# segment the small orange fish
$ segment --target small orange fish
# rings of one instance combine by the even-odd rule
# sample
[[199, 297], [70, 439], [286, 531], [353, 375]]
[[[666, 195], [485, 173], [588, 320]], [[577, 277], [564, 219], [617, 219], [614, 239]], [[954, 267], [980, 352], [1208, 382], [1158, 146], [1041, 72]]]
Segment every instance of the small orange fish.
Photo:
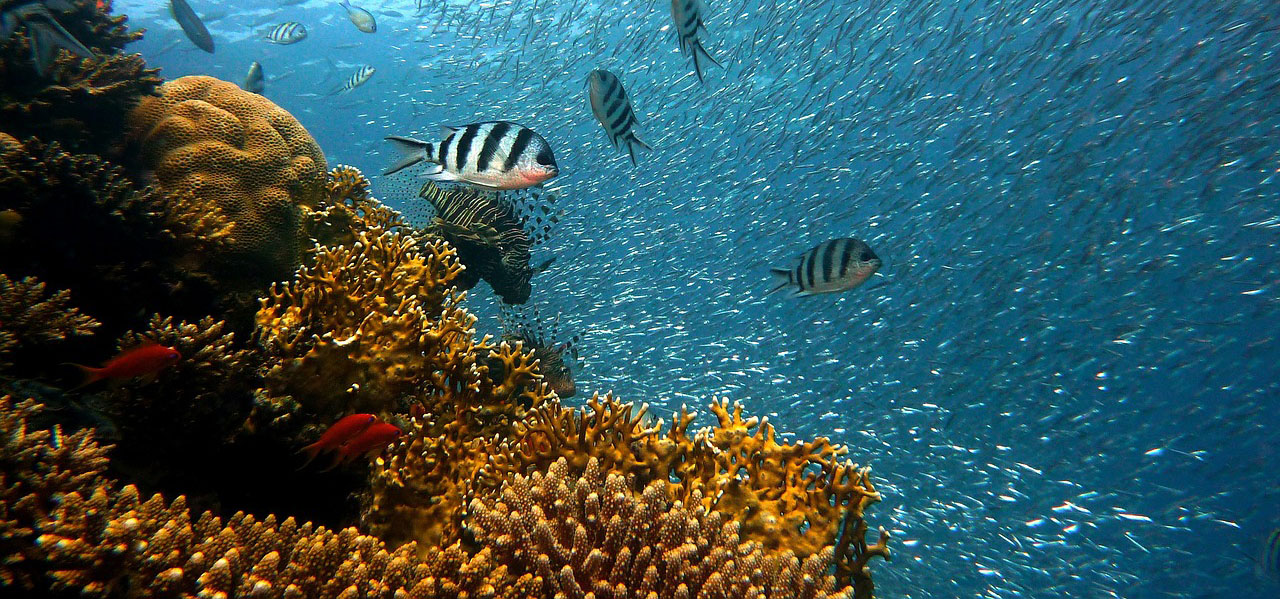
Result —
[[302, 467], [306, 466], [322, 452], [337, 450], [343, 445], [362, 433], [377, 421], [376, 415], [368, 414], [352, 414], [341, 419], [334, 424], [323, 434], [319, 440], [302, 448], [300, 451], [307, 454], [308, 458]]
[[179, 350], [151, 342], [123, 352], [98, 368], [72, 364], [85, 373], [85, 379], [77, 388], [83, 387], [105, 379], [126, 379], [155, 374], [179, 361], [182, 357]]

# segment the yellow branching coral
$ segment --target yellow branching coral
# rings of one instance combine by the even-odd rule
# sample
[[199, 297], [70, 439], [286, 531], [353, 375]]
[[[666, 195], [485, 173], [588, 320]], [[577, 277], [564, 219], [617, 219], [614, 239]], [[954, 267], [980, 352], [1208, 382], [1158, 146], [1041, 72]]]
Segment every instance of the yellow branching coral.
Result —
[[15, 349], [20, 344], [36, 344], [63, 340], [72, 336], [90, 335], [99, 323], [70, 305], [70, 292], [66, 290], [48, 293], [45, 284], [30, 276], [16, 282], [0, 272], [0, 368], [5, 367], [5, 354]]
[[299, 205], [319, 203], [325, 187], [325, 157], [307, 131], [290, 114], [259, 95], [243, 91], [234, 84], [203, 76], [186, 76], [164, 83], [158, 97], [147, 97], [129, 114], [130, 139], [140, 147], [142, 166], [154, 172], [159, 187], [170, 193], [189, 192], [206, 205], [217, 206], [234, 224], [232, 242], [222, 257], [223, 277], [232, 276], [252, 285], [282, 279], [298, 265], [303, 239]]
[[357, 168], [347, 165], [339, 165], [329, 171], [323, 199], [317, 205], [301, 205], [305, 231], [317, 243], [330, 246], [351, 244], [357, 232], [366, 231], [371, 226], [389, 230], [395, 229], [407, 232], [406, 225], [399, 213], [370, 196], [370, 182]]
[[170, 501], [157, 494], [145, 499], [132, 484], [121, 488], [102, 475], [108, 461], [87, 430], [68, 436], [36, 428], [28, 421], [40, 409], [29, 400], [17, 404], [5, 396], [0, 401], [0, 541], [5, 558], [0, 564], [0, 584], [35, 590], [50, 582], [54, 590], [70, 590], [88, 598], [127, 595], [144, 599], [167, 597], [228, 597], [338, 599], [361, 597], [394, 597], [406, 599], [453, 599], [464, 597], [502, 599], [534, 599], [541, 584], [534, 575], [513, 575], [486, 550], [470, 554], [459, 545], [427, 549], [421, 558], [413, 544], [390, 550], [382, 541], [351, 528], [335, 531], [269, 515], [261, 519], [239, 512], [224, 520], [208, 512], [193, 516], [182, 495]]
[[560, 457], [545, 474], [518, 475], [504, 487], [500, 496], [472, 500], [466, 523], [482, 544], [492, 548], [496, 557], [516, 567], [533, 568], [543, 584], [543, 597], [660, 597], [711, 597], [722, 598], [794, 597], [807, 599], [852, 598], [853, 588], [839, 587], [829, 571], [835, 551], [831, 546], [802, 560], [790, 551], [768, 552], [756, 541], [742, 542], [739, 521], [701, 505], [701, 492], [693, 490], [688, 502], [671, 498], [663, 481], [651, 481], [639, 493], [623, 475], [603, 470], [599, 460], [590, 457], [581, 476], [574, 476], [566, 459]]
[[575, 472], [582, 472], [590, 460], [597, 460], [606, 471], [628, 474], [639, 488], [657, 480], [666, 485], [672, 496], [690, 503], [697, 492], [702, 506], [728, 514], [742, 524], [741, 535], [772, 551], [789, 550], [801, 556], [816, 555], [835, 543], [843, 520], [849, 528], [850, 547], [837, 556], [854, 579], [865, 573], [847, 562], [874, 554], [887, 558], [887, 550], [870, 551], [854, 532], [862, 523], [863, 509], [881, 498], [870, 483], [868, 470], [840, 459], [848, 450], [830, 444], [825, 438], [794, 444], [778, 443], [772, 426], [754, 418], [742, 419], [742, 406], [718, 400], [710, 404], [719, 424], [688, 434], [694, 415], [683, 409], [664, 436], [661, 422], [647, 423], [644, 406], [636, 413], [631, 405], [596, 396], [580, 411], [549, 403], [538, 409], [526, 435], [505, 440], [490, 449], [494, 454], [480, 476], [490, 480], [502, 480], [526, 472], [545, 468], [563, 458]]

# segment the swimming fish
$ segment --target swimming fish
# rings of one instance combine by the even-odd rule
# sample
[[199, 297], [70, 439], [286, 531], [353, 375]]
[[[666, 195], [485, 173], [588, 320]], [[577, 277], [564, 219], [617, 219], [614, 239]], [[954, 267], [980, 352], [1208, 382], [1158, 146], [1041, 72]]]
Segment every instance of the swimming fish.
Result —
[[1266, 539], [1262, 548], [1261, 554], [1256, 563], [1256, 570], [1259, 575], [1263, 577], [1268, 577], [1280, 582], [1280, 527], [1272, 530]]
[[366, 10], [357, 6], [351, 5], [348, 0], [340, 0], [338, 4], [347, 10], [350, 21], [354, 24], [356, 28], [365, 33], [375, 33], [377, 28], [374, 16]]
[[214, 42], [207, 28], [195, 12], [185, 0], [170, 0], [170, 10], [172, 15], [189, 39], [199, 48], [209, 53], [214, 53]]
[[179, 350], [151, 342], [123, 352], [105, 363], [102, 367], [96, 368], [75, 364], [71, 364], [84, 372], [86, 378], [77, 388], [86, 386], [105, 379], [128, 379], [157, 373], [179, 361], [182, 357]]
[[330, 95], [349, 92], [353, 89], [362, 85], [370, 79], [377, 70], [369, 65], [363, 65], [340, 86], [331, 92]]
[[653, 149], [637, 138], [633, 127], [637, 122], [631, 103], [619, 79], [609, 71], [597, 68], [588, 75], [589, 98], [591, 107], [594, 115], [604, 128], [612, 144], [618, 149], [620, 142], [625, 143], [632, 162], [636, 164], [634, 145], [638, 145], [646, 149]]
[[70, 11], [76, 9], [68, 0], [46, 0], [14, 3], [0, 10], [0, 42], [8, 39], [20, 25], [25, 25], [31, 48], [32, 61], [40, 75], [46, 75], [56, 52], [59, 48], [65, 49], [76, 55], [86, 58], [95, 57], [94, 52], [70, 35], [54, 18], [49, 10]]
[[438, 145], [406, 137], [392, 136], [384, 138], [392, 142], [403, 157], [383, 174], [389, 175], [423, 161], [436, 164], [424, 176], [436, 182], [462, 182], [488, 189], [520, 189], [539, 184], [558, 175], [559, 171], [550, 147], [544, 138], [526, 127], [505, 121], [495, 121], [470, 124], [462, 127], [445, 127], [442, 133], [443, 139]]
[[360, 433], [339, 447], [337, 458], [330, 469], [362, 455], [379, 452], [399, 437], [401, 433], [400, 429], [394, 425], [384, 422], [375, 422]]
[[[502, 325], [502, 339], [508, 341], [520, 341], [526, 350], [532, 350], [539, 363], [539, 369], [545, 383], [562, 399], [576, 395], [576, 385], [571, 367], [565, 356], [571, 356], [575, 360], [579, 359], [577, 347], [581, 337], [576, 334], [566, 340], [560, 339], [559, 315], [549, 321], [542, 317], [536, 307], [528, 310], [522, 307], [503, 304], [499, 312]], [[488, 364], [492, 375], [501, 377], [503, 366], [500, 360], [489, 360]]]
[[701, 0], [672, 0], [672, 16], [680, 50], [682, 54], [692, 56], [695, 72], [700, 82], [703, 81], [702, 69], [699, 62], [699, 54], [717, 66], [723, 68], [703, 47], [699, 38], [699, 31], [706, 32], [703, 15], [705, 11], [705, 6]]
[[302, 467], [307, 465], [323, 452], [336, 450], [345, 443], [362, 433], [377, 421], [376, 415], [368, 414], [351, 414], [341, 419], [329, 427], [319, 440], [302, 448], [299, 452], [307, 454], [308, 458]]
[[306, 27], [300, 23], [292, 21], [277, 24], [266, 35], [266, 39], [272, 43], [284, 45], [293, 44], [304, 40], [308, 34]]
[[840, 238], [824, 242], [799, 256], [798, 265], [789, 269], [775, 268], [770, 270], [777, 284], [767, 295], [787, 287], [794, 287], [792, 296], [804, 296], [850, 290], [862, 284], [881, 267], [882, 262], [865, 242], [851, 238]]
[[242, 88], [247, 91], [259, 94], [262, 94], [265, 88], [263, 71], [260, 62], [253, 61], [248, 71]]

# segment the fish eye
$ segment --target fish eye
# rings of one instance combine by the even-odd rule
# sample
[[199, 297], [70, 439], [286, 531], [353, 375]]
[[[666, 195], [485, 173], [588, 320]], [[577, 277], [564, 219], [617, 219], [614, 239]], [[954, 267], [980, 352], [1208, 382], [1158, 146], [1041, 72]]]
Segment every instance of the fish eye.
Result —
[[168, 359], [175, 360], [179, 358], [179, 354], [175, 352], [172, 352], [167, 355]]
[[535, 161], [539, 164], [545, 166], [554, 166], [555, 162], [550, 148], [545, 147], [535, 156]]
[[872, 257], [870, 253], [871, 252], [864, 251], [860, 254], [859, 259], [862, 261], [869, 261]]

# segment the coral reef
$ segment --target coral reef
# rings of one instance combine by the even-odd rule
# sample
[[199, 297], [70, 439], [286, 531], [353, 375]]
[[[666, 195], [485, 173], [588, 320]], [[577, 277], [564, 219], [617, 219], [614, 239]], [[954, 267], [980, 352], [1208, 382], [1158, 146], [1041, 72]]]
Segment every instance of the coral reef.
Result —
[[393, 229], [405, 231], [407, 226], [399, 213], [371, 197], [369, 180], [355, 166], [339, 165], [330, 170], [325, 186], [324, 197], [318, 205], [302, 205], [301, 209], [304, 230], [313, 242], [326, 246], [349, 245], [355, 241], [355, 235], [372, 227], [389, 230]]
[[621, 474], [602, 471], [599, 460], [590, 457], [581, 476], [574, 476], [565, 458], [559, 458], [545, 474], [518, 475], [503, 488], [500, 496], [472, 500], [467, 522], [480, 544], [492, 548], [495, 557], [514, 568], [533, 567], [543, 586], [543, 597], [584, 597], [590, 592], [596, 597], [715, 597], [720, 598], [801, 597], [809, 599], [852, 598], [852, 587], [837, 588], [835, 577], [829, 573], [835, 550], [829, 547], [800, 561], [792, 552], [766, 553], [758, 542], [742, 542], [739, 533], [740, 523], [701, 505], [701, 493], [694, 491], [687, 502], [670, 498], [663, 481], [652, 481], [639, 492]]
[[205, 257], [227, 243], [231, 224], [219, 210], [194, 203], [188, 195], [170, 196], [154, 190], [139, 191], [120, 169], [91, 154], [67, 154], [57, 143], [45, 144], [34, 139], [21, 142], [0, 132], [0, 210], [15, 221], [0, 238], [0, 271], [14, 277], [34, 276], [52, 286], [71, 291], [80, 309], [102, 322], [106, 339], [84, 346], [84, 354], [64, 356], [60, 361], [95, 361], [105, 352], [103, 346], [127, 330], [144, 327], [151, 313], [159, 312], [194, 320], [218, 310], [217, 283], [202, 271]]
[[[82, 57], [67, 51], [58, 52], [43, 73], [33, 61], [29, 26], [16, 27], [8, 38], [0, 41], [0, 108], [0, 129], [17, 137], [38, 136], [46, 142], [56, 141], [75, 152], [111, 153], [124, 129], [124, 115], [141, 97], [152, 93], [161, 83], [156, 69], [148, 69], [140, 54], [121, 54], [125, 45], [140, 38], [142, 33], [127, 31], [124, 16], [112, 16], [97, 7], [94, 0], [69, 0], [61, 3], [66, 10], [51, 7], [52, 17], [76, 40], [92, 51], [93, 57]], [[8, 0], [0, 7], [0, 12], [12, 14], [33, 3]]]
[[70, 306], [70, 292], [63, 290], [46, 294], [46, 285], [31, 276], [16, 282], [0, 272], [0, 373], [9, 365], [4, 355], [20, 346], [30, 347], [34, 345], [65, 340], [69, 337], [91, 335], [100, 324], [90, 316], [80, 313], [78, 309]]
[[[574, 335], [567, 340], [561, 339], [559, 329], [559, 315], [548, 324], [537, 308], [527, 309], [521, 305], [502, 304], [500, 314], [502, 325], [502, 339], [511, 343], [518, 342], [533, 352], [544, 381], [561, 400], [576, 395], [576, 385], [570, 363], [565, 359], [568, 354], [574, 359], [578, 358], [577, 344], [580, 339], [580, 335]], [[491, 371], [501, 372], [502, 364], [494, 362], [490, 364]]]
[[130, 140], [137, 145], [141, 167], [154, 174], [158, 187], [170, 193], [190, 193], [206, 206], [217, 207], [234, 224], [228, 244], [211, 260], [222, 282], [236, 282], [246, 290], [257, 291], [274, 281], [285, 279], [298, 266], [305, 239], [299, 206], [320, 204], [325, 193], [325, 157], [310, 135], [290, 114], [262, 96], [241, 90], [237, 85], [204, 76], [188, 76], [166, 82], [160, 89], [160, 97], [147, 97], [129, 114]]
[[427, 599], [469, 597], [533, 599], [539, 584], [532, 576], [514, 577], [485, 550], [471, 554], [458, 545], [428, 549], [420, 559], [412, 543], [390, 551], [382, 541], [351, 528], [335, 531], [269, 515], [259, 520], [240, 511], [224, 521], [208, 511], [194, 517], [182, 495], [170, 501], [158, 494], [144, 500], [135, 485], [120, 486], [105, 476], [106, 452], [86, 430], [67, 436], [55, 430], [37, 430], [27, 422], [40, 408], [31, 400], [16, 403], [8, 396], [0, 398], [0, 549], [0, 583], [17, 588], [69, 590], [86, 597], [240, 597], [325, 599], [376, 596]]
[[754, 418], [742, 419], [743, 406], [715, 400], [710, 406], [719, 424], [688, 434], [695, 415], [683, 409], [663, 436], [661, 420], [648, 422], [646, 410], [596, 395], [583, 410], [568, 409], [550, 401], [538, 408], [526, 434], [489, 448], [494, 455], [480, 476], [490, 480], [505, 480], [528, 471], [545, 469], [559, 459], [565, 459], [574, 472], [582, 472], [593, 457], [608, 471], [629, 475], [638, 489], [656, 480], [664, 483], [673, 497], [690, 503], [697, 492], [702, 507], [722, 512], [741, 523], [741, 535], [772, 551], [791, 550], [801, 557], [821, 553], [837, 536], [844, 521], [850, 530], [847, 550], [836, 556], [839, 565], [860, 581], [866, 572], [846, 562], [878, 555], [888, 558], [884, 530], [878, 543], [868, 548], [854, 530], [866, 531], [861, 517], [865, 508], [881, 498], [870, 483], [869, 470], [839, 459], [848, 449], [832, 445], [826, 438], [794, 444], [778, 444], [773, 426]]

